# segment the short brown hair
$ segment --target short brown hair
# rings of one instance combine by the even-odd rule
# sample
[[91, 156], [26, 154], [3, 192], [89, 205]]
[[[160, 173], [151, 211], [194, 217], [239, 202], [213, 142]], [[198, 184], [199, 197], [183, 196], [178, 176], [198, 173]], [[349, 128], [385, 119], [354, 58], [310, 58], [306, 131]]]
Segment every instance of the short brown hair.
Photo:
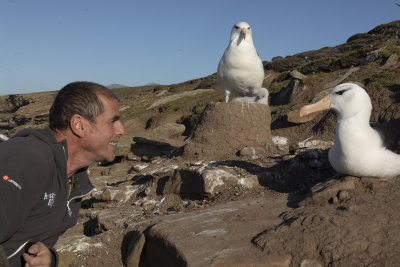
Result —
[[107, 88], [99, 84], [91, 82], [74, 82], [66, 85], [59, 91], [49, 111], [49, 127], [53, 130], [57, 129], [62, 130], [69, 128], [70, 119], [75, 114], [79, 114], [91, 122], [95, 123], [95, 118], [104, 112], [104, 106], [99, 96], [103, 96], [109, 99], [114, 99], [118, 101], [117, 97]]

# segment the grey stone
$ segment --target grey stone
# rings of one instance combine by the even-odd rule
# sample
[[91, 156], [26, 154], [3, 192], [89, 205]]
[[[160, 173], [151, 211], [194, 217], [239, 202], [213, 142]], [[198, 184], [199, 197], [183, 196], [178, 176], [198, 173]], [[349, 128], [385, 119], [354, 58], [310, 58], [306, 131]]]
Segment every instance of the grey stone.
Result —
[[[145, 256], [149, 266], [233, 266], [280, 266], [290, 266], [291, 259], [288, 255], [281, 256], [265, 255], [251, 243], [251, 239], [261, 231], [278, 224], [283, 220], [278, 215], [283, 211], [288, 210], [286, 197], [274, 200], [272, 209], [266, 210], [263, 204], [271, 200], [262, 198], [250, 200], [230, 202], [207, 209], [181, 214], [174, 214], [164, 218], [153, 226], [146, 234], [146, 243]], [[245, 216], [249, 213], [256, 214], [251, 220], [227, 220], [227, 218], [236, 218], [236, 216]], [[275, 265], [265, 265], [268, 261], [277, 263]]]
[[387, 47], [385, 46], [383, 47], [382, 47], [378, 49], [367, 53], [367, 56], [366, 56], [364, 64], [367, 64], [374, 61], [378, 59], [379, 57], [380, 52], [384, 50]]
[[399, 56], [395, 53], [394, 53], [390, 55], [385, 61], [382, 66], [385, 68], [397, 66], [399, 63]]
[[288, 85], [281, 90], [276, 98], [275, 103], [276, 104], [282, 105], [287, 104], [294, 101], [294, 100], [299, 94], [305, 90], [307, 90], [307, 89], [302, 80], [307, 77], [306, 76], [295, 70], [290, 72], [290, 80]]
[[348, 176], [340, 180], [334, 179], [315, 185], [311, 190], [311, 196], [310, 196], [299, 203], [299, 206], [320, 205], [325, 205], [330, 202], [333, 203], [339, 202], [337, 196], [340, 191], [345, 191], [350, 192], [355, 190], [355, 180], [358, 178]]

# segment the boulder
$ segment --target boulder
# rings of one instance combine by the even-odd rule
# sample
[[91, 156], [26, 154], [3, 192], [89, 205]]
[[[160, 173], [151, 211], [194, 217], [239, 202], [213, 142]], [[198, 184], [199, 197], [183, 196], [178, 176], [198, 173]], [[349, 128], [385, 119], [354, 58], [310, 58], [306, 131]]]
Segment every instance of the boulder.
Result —
[[290, 80], [288, 85], [281, 90], [274, 100], [274, 104], [277, 105], [284, 105], [293, 102], [294, 99], [302, 92], [307, 89], [302, 80], [307, 77], [295, 69], [289, 73], [290, 77]]
[[[285, 198], [276, 199], [271, 207], [267, 209], [265, 203], [271, 200], [260, 198], [251, 200], [230, 202], [207, 209], [183, 214], [176, 214], [166, 217], [145, 231], [146, 239], [142, 256], [145, 261], [145, 266], [280, 266], [285, 267], [291, 265], [291, 257], [287, 255], [266, 255], [252, 244], [251, 239], [268, 226], [278, 225], [281, 221], [278, 215], [283, 211], [288, 209]], [[244, 219], [251, 215], [251, 220]]]

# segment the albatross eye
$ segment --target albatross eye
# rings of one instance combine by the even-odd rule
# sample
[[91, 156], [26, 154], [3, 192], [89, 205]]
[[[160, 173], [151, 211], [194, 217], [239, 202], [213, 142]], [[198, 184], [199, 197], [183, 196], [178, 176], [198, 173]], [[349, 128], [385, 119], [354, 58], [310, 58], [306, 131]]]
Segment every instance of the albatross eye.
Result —
[[235, 25], [234, 27], [237, 29], [241, 28]]
[[336, 92], [334, 93], [338, 95], [343, 95], [343, 92], [344, 94], [347, 90], [348, 92], [348, 89], [344, 90], [343, 90]]

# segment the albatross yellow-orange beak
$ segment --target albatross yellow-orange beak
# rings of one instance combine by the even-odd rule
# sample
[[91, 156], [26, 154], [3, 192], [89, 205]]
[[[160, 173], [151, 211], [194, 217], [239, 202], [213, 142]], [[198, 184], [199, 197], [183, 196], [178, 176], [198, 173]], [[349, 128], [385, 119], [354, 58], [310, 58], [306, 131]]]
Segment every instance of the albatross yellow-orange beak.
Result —
[[243, 34], [243, 39], [246, 39], [246, 28], [242, 28], [241, 31], [242, 36]]
[[313, 104], [308, 105], [301, 107], [301, 109], [299, 111], [299, 116], [301, 117], [320, 111], [326, 110], [330, 108], [330, 97], [328, 94], [327, 96], [323, 98], [319, 101]]

